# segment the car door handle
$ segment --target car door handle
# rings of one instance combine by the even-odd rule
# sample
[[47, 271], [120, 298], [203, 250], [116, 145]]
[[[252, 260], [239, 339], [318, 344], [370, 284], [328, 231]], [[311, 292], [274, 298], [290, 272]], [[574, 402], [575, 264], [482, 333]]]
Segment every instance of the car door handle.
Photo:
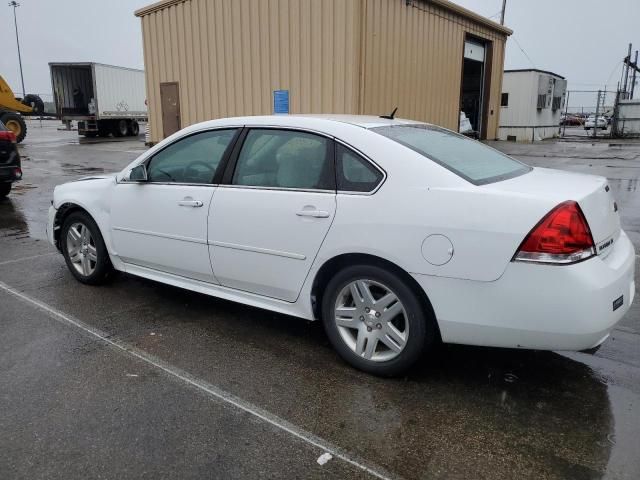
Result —
[[296, 213], [297, 216], [305, 217], [324, 218], [328, 218], [330, 215], [330, 213], [326, 211], [318, 210], [301, 210], [297, 212]]
[[202, 201], [194, 200], [186, 200], [186, 199], [178, 202], [179, 207], [180, 206], [191, 207], [195, 208], [204, 206]]

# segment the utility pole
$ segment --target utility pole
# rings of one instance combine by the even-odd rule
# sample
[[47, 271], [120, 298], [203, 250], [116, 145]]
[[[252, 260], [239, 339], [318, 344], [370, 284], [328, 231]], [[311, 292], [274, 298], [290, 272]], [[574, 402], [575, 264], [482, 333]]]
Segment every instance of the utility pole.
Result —
[[634, 66], [633, 75], [632, 73], [631, 88], [630, 97], [628, 98], [632, 99], [634, 98], [634, 94], [636, 79], [636, 75], [638, 71], [638, 50], [636, 50], [635, 55]]
[[628, 49], [628, 54], [625, 60], [623, 86], [624, 98], [628, 98], [628, 96], [626, 96], [627, 92], [628, 78], [629, 65], [631, 62], [631, 60], [632, 44], [630, 42]]
[[595, 120], [593, 130], [593, 138], [596, 138], [597, 134], [598, 127], [599, 109], [600, 104], [601, 90], [598, 90], [597, 102], [595, 116]]
[[13, 8], [14, 17], [14, 21], [16, 36], [17, 47], [19, 64], [21, 81], [22, 91], [22, 95], [23, 99], [26, 94], [23, 75], [21, 56], [19, 41], [17, 21], [16, 12], [16, 8], [20, 6], [19, 2], [12, 0], [8, 5]]
[[503, 0], [501, 15], [501, 25], [504, 25], [505, 14], [506, 4], [506, 0]]

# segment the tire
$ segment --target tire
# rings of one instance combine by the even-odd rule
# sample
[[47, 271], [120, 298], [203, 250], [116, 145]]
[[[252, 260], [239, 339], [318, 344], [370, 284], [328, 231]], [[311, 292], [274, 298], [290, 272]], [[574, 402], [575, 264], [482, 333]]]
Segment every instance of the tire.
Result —
[[[76, 279], [82, 283], [90, 285], [97, 285], [105, 283], [113, 274], [114, 270], [101, 234], [96, 223], [85, 211], [74, 211], [64, 220], [59, 239], [61, 249], [68, 267]], [[90, 236], [84, 236], [85, 228]], [[75, 233], [71, 235], [69, 233], [72, 228]], [[73, 237], [77, 239], [75, 243]], [[77, 249], [74, 249], [74, 243]]]
[[23, 104], [32, 108], [34, 114], [38, 115], [42, 115], [44, 112], [44, 103], [40, 96], [33, 94], [27, 94], [22, 101]]
[[128, 123], [126, 120], [122, 119], [123, 120], [116, 120], [113, 125], [112, 133], [113, 133], [115, 137], [123, 137], [128, 135], [129, 130]]
[[19, 114], [11, 112], [8, 112], [0, 115], [0, 121], [10, 130], [15, 134], [17, 143], [19, 143], [23, 141], [27, 133], [27, 126], [23, 117]]
[[139, 125], [137, 121], [133, 120], [130, 122], [129, 129], [129, 135], [135, 137], [139, 136]]
[[[343, 269], [330, 280], [323, 294], [322, 307], [322, 318], [327, 335], [334, 348], [343, 359], [357, 369], [379, 376], [395, 376], [401, 374], [414, 364], [433, 343], [437, 337], [436, 323], [431, 313], [426, 312], [422, 302], [407, 283], [400, 275], [378, 266], [368, 265], [355, 265]], [[374, 299], [382, 302], [386, 295], [395, 295], [397, 302], [392, 301], [387, 308], [371, 308], [375, 303], [364, 301], [363, 288], [368, 289]], [[339, 327], [336, 312], [340, 306], [346, 314], [341, 317]], [[392, 341], [390, 335], [405, 342]], [[352, 291], [355, 284], [358, 301]], [[389, 348], [393, 343], [395, 350]], [[385, 320], [385, 314], [391, 315]]]
[[0, 183], [0, 200], [1, 200], [7, 197], [10, 192], [12, 187], [12, 183]]

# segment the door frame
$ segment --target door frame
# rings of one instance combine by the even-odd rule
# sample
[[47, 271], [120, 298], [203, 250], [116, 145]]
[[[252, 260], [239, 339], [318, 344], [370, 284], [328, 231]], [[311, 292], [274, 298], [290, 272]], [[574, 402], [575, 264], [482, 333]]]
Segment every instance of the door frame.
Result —
[[459, 115], [460, 109], [460, 104], [463, 94], [465, 47], [467, 41], [478, 43], [484, 46], [485, 54], [483, 64], [483, 68], [481, 92], [481, 99], [480, 124], [479, 139], [483, 140], [487, 138], [487, 130], [489, 118], [489, 111], [492, 71], [493, 49], [494, 43], [492, 40], [475, 35], [469, 32], [464, 32], [462, 45], [462, 49], [460, 77], [460, 90], [457, 115], [458, 119], [458, 132], [460, 125]]
[[161, 114], [162, 124], [163, 138], [166, 138], [172, 134], [167, 135], [165, 129], [164, 114], [162, 96], [162, 87], [165, 86], [175, 85], [177, 94], [177, 109], [178, 127], [177, 131], [181, 130], [181, 109], [180, 94], [179, 81], [173, 81], [171, 82], [160, 82], [160, 100]]

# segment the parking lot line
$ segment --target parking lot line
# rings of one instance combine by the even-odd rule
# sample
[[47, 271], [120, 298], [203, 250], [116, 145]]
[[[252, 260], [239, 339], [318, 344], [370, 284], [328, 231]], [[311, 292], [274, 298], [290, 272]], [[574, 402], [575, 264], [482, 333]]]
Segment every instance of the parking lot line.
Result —
[[183, 382], [217, 399], [249, 414], [325, 452], [381, 480], [390, 480], [398, 477], [387, 472], [383, 469], [362, 460], [312, 433], [302, 429], [275, 415], [232, 394], [198, 378], [151, 355], [125, 342], [109, 338], [109, 335], [75, 318], [0, 281], [0, 290], [20, 299], [38, 309], [43, 311], [55, 320], [75, 327], [111, 346], [154, 367]]
[[0, 266], [10, 264], [17, 263], [28, 260], [49, 256], [56, 254], [58, 254], [58, 252], [50, 252], [45, 254], [41, 254], [15, 259], [0, 262]]

